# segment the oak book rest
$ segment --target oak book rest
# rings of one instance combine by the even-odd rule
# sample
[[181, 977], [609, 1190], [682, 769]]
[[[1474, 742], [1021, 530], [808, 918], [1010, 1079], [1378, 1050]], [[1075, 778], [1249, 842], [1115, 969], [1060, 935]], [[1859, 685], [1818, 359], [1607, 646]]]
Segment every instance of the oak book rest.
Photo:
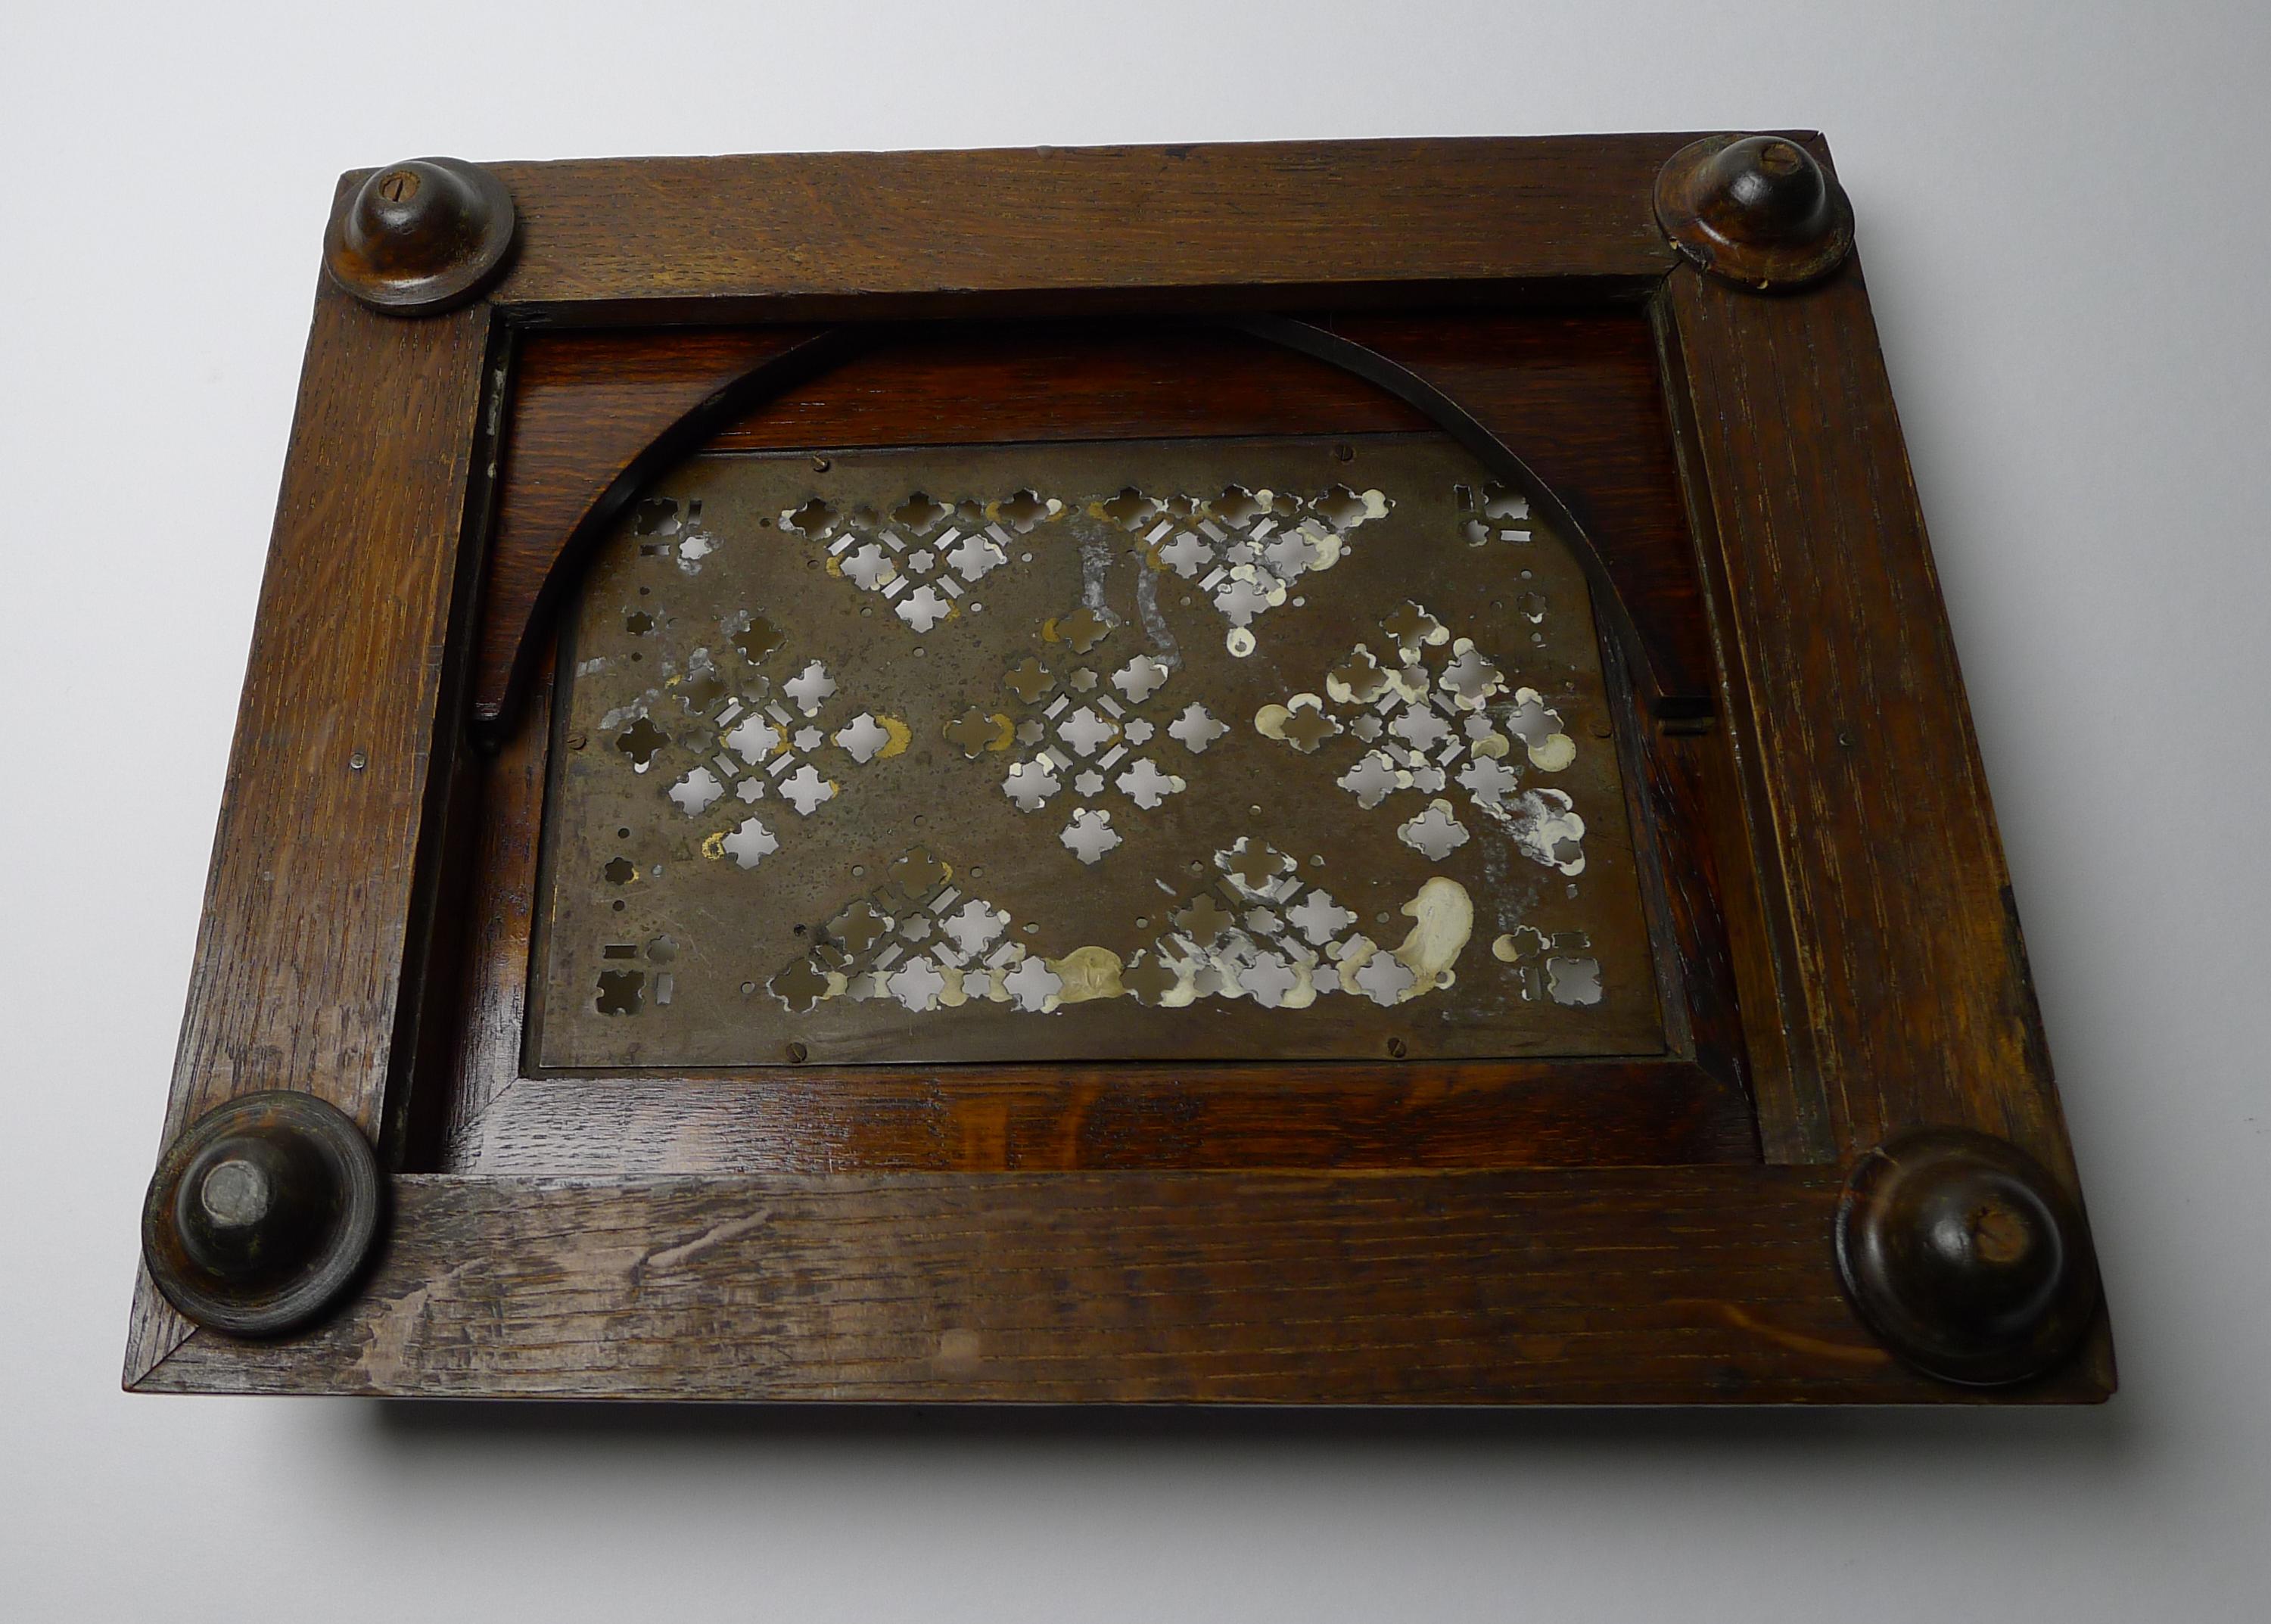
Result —
[[390, 167], [344, 177], [335, 203], [145, 1235], [125, 1380], [138, 1390], [776, 1399], [1343, 1403], [2077, 1402], [2112, 1390], [2111, 1348], [2003, 860], [1841, 190], [1818, 136], [1783, 133]]

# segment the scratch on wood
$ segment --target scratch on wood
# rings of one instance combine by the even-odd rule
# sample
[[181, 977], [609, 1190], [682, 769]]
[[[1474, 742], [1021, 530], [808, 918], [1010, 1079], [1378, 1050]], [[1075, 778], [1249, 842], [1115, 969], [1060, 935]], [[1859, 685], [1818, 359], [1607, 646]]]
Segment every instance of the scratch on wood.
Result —
[[413, 1343], [422, 1337], [428, 1310], [436, 1293], [446, 1295], [473, 1263], [462, 1263], [409, 1292], [393, 1304], [371, 1326], [369, 1339], [356, 1360], [356, 1370], [375, 1389], [400, 1390], [413, 1386], [421, 1371], [421, 1362], [413, 1351]]
[[1746, 1333], [1759, 1336], [1793, 1352], [1851, 1364], [1875, 1366], [1888, 1363], [1891, 1356], [1880, 1348], [1836, 1342], [1782, 1329], [1762, 1321], [1734, 1303], [1716, 1302], [1704, 1305], [1712, 1308], [1731, 1326]]
[[745, 1216], [713, 1225], [692, 1240], [681, 1245], [650, 1253], [640, 1260], [632, 1271], [635, 1279], [644, 1275], [647, 1268], [669, 1270], [714, 1248], [764, 1226], [771, 1219], [771, 1210], [769, 1206]]

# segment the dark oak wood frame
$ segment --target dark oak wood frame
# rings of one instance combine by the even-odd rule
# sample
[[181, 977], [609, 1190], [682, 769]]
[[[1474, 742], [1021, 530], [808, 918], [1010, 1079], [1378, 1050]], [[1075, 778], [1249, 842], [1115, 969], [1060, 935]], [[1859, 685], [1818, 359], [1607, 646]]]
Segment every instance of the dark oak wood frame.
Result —
[[1858, 259], [1798, 294], [1762, 294], [1701, 273], [1667, 243], [1650, 206], [1657, 173], [1689, 136], [674, 160], [495, 166], [521, 217], [517, 257], [474, 303], [407, 320], [321, 287], [227, 786], [165, 1136], [240, 1093], [287, 1087], [322, 1096], [383, 1142], [402, 1140], [413, 1059], [433, 1038], [426, 953], [473, 758], [465, 721], [498, 665], [476, 638], [505, 418], [523, 339], [541, 329], [1503, 308], [1618, 302], [1649, 322], [1706, 600], [1711, 702], [1731, 754], [1758, 912], [1734, 944], [1762, 1004], [1744, 1023], [1761, 1159], [1740, 1165], [1412, 1171], [770, 1174], [633, 1182], [397, 1173], [387, 1234], [361, 1287], [331, 1319], [282, 1341], [239, 1341], [190, 1324], [140, 1279], [124, 1377], [136, 1390], [860, 1400], [1592, 1403], [2095, 1401], [2113, 1390], [2112, 1348], [2103, 1315], [2078, 1357], [2022, 1388], [1961, 1389], [1910, 1371], [1877, 1345], [1841, 1294], [1829, 1237], [1848, 1165], [1897, 1129], [1929, 1122], [1985, 1129], [2075, 1183], [2002, 857]]

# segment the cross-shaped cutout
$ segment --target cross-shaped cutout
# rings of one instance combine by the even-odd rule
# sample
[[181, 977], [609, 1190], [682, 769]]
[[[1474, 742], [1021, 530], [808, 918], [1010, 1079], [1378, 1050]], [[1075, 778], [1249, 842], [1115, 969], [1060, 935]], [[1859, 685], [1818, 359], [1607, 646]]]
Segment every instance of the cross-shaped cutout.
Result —
[[946, 985], [944, 977], [927, 957], [917, 957], [889, 977], [886, 985], [893, 997], [910, 1012], [922, 1012], [932, 1009]]
[[1159, 503], [1136, 489], [1129, 487], [1100, 505], [1104, 516], [1125, 528], [1135, 530], [1159, 510]]
[[1395, 1003], [1415, 984], [1417, 978], [1406, 965], [1389, 953], [1381, 951], [1373, 953], [1354, 977], [1356, 986], [1377, 1003], [1384, 1006]]
[[887, 871], [886, 878], [893, 887], [911, 902], [919, 903], [949, 881], [952, 871], [925, 846], [916, 846], [895, 859]]
[[865, 591], [877, 591], [897, 575], [897, 571], [891, 560], [875, 542], [870, 541], [857, 548], [842, 564], [843, 572]]
[[1186, 936], [1203, 948], [1210, 945], [1235, 923], [1233, 916], [1222, 907], [1211, 895], [1203, 893], [1173, 916], [1173, 922]]
[[1178, 986], [1180, 978], [1157, 951], [1139, 954], [1122, 972], [1121, 980], [1122, 988], [1145, 1004], [1156, 1006]]
[[948, 555], [948, 562], [966, 581], [974, 584], [996, 567], [1007, 562], [1005, 556], [996, 545], [983, 536], [973, 533], [963, 538]]
[[1112, 677], [1112, 682], [1131, 704], [1141, 704], [1167, 681], [1169, 673], [1165, 665], [1156, 659], [1141, 655], [1133, 658]]
[[1084, 704], [1075, 711], [1058, 725], [1059, 736], [1082, 757], [1090, 756], [1117, 735], [1117, 728]]
[[835, 797], [838, 786], [831, 781], [822, 779], [810, 763], [800, 766], [795, 772], [781, 785], [779, 793], [794, 805], [800, 816], [808, 816], [819, 805]]
[[982, 753], [1006, 749], [1013, 740], [1014, 731], [1009, 717], [999, 713], [987, 714], [974, 706], [943, 729], [943, 738], [960, 750], [965, 759], [976, 760]]
[[731, 640], [747, 661], [756, 663], [783, 642], [783, 632], [770, 621], [762, 617], [752, 617], [748, 624], [731, 634]]
[[1214, 718], [1202, 704], [1194, 703], [1187, 707], [1167, 730], [1169, 735], [1183, 744], [1194, 755], [1203, 754], [1211, 742], [1227, 734], [1229, 728]]
[[668, 791], [668, 797], [688, 817], [697, 815], [722, 796], [725, 788], [717, 775], [707, 767], [696, 767]]
[[1148, 756], [1140, 759], [1115, 780], [1117, 787], [1144, 810], [1155, 809], [1169, 795], [1175, 793], [1184, 787], [1183, 780], [1163, 772]]
[[1298, 705], [1290, 711], [1280, 729], [1284, 737], [1299, 753], [1312, 754], [1328, 739], [1342, 732], [1339, 721], [1323, 713], [1314, 704]]
[[784, 515], [784, 524], [804, 533], [808, 539], [818, 539], [832, 527], [838, 516], [835, 509], [821, 497], [814, 496], [793, 511]]
[[923, 492], [918, 491], [912, 494], [905, 503], [892, 511], [890, 516], [895, 522], [919, 533], [927, 532], [946, 516], [947, 509], [932, 500]]
[[1112, 623], [1096, 609], [1083, 606], [1058, 622], [1058, 632], [1076, 654], [1084, 655], [1108, 636]]
[[[1345, 486], [1335, 485], [1310, 505], [1335, 531], [1345, 531], [1352, 528], [1372, 515], [1372, 504]], [[1373, 492], [1367, 494], [1376, 500], [1380, 493]]]
[[1046, 761], [1037, 760], [1030, 763], [1013, 764], [1004, 782], [1004, 791], [1023, 812], [1036, 811], [1062, 787]]
[[1048, 516], [1049, 505], [1029, 489], [1019, 491], [997, 506], [997, 516], [1022, 534], [1029, 531], [1039, 522]]
[[1404, 663], [1410, 664], [1418, 660], [1421, 647], [1438, 645], [1448, 639], [1448, 632], [1424, 607], [1407, 600], [1381, 622], [1381, 629], [1398, 644]]
[[1085, 865], [1093, 865], [1107, 853], [1122, 843], [1122, 838], [1111, 827], [1108, 813], [1083, 808], [1075, 812], [1071, 822], [1060, 833], [1061, 842]]
[[1216, 607], [1228, 618], [1234, 626], [1242, 628], [1270, 607], [1270, 592], [1255, 581], [1245, 577], [1234, 577], [1223, 585], [1213, 600]]
[[1172, 542], [1159, 550], [1158, 557], [1184, 579], [1193, 579], [1212, 559], [1211, 551], [1195, 533], [1188, 531], [1178, 532]]
[[926, 633], [951, 615], [952, 603], [930, 585], [924, 585], [905, 597], [897, 604], [895, 613], [920, 634]]
[[1214, 516], [1233, 527], [1243, 527], [1267, 510], [1266, 503], [1240, 487], [1231, 486], [1208, 505]]
[[1054, 679], [1038, 659], [1030, 656], [1009, 669], [1005, 675], [1005, 684], [1022, 704], [1035, 704], [1046, 698], [1054, 687]]
[[1339, 905], [1322, 889], [1312, 888], [1300, 902], [1287, 911], [1287, 917], [1304, 935], [1312, 944], [1321, 946], [1331, 940], [1356, 921], [1357, 915]]
[[741, 869], [755, 869], [763, 857], [778, 851], [778, 839], [757, 817], [753, 816], [747, 819], [724, 838], [720, 848]]
[[1009, 916], [972, 898], [958, 912], [942, 921], [942, 927], [963, 954], [973, 957], [984, 952], [1002, 935]]
[[1368, 753], [1337, 780], [1338, 786], [1356, 795], [1361, 806], [1368, 809], [1375, 807], [1399, 786], [1397, 771], [1389, 759], [1376, 750]]
[[829, 990], [829, 979], [808, 957], [798, 958], [775, 975], [768, 984], [768, 988], [792, 1012], [803, 1012], [812, 1009]]
[[1472, 644], [1464, 641], [1440, 678], [1441, 687], [1455, 695], [1463, 708], [1473, 709], [1480, 706], [1488, 697], [1504, 688], [1504, 679], [1497, 667], [1481, 655]]
[[1002, 986], [1014, 1000], [1020, 1009], [1028, 1012], [1039, 1012], [1045, 1009], [1048, 1000], [1062, 990], [1063, 980], [1039, 958], [1029, 957], [1019, 963], [1014, 971], [1003, 978]]
[[1263, 953], [1239, 973], [1238, 983], [1248, 992], [1261, 1007], [1270, 1009], [1277, 1007], [1298, 983], [1298, 976], [1279, 956], [1274, 953]]
[[616, 738], [615, 748], [629, 757], [636, 771], [644, 773], [651, 764], [656, 753], [669, 741], [668, 736], [648, 718], [641, 715]]
[[1477, 756], [1459, 773], [1458, 782], [1471, 792], [1478, 803], [1493, 808], [1500, 806], [1505, 794], [1514, 789], [1519, 780], [1516, 773], [1496, 758]]
[[1449, 734], [1449, 726], [1431, 707], [1414, 705], [1406, 709], [1391, 726], [1391, 731], [1404, 740], [1415, 749], [1424, 751], [1430, 749]]
[[1372, 704], [1388, 684], [1388, 674], [1361, 642], [1324, 675], [1327, 689], [1344, 704]]
[[1289, 578], [1302, 572], [1315, 561], [1315, 549], [1310, 540], [1299, 530], [1289, 530], [1270, 543], [1264, 549], [1264, 558], [1280, 576]]
[[1404, 843], [1438, 862], [1469, 838], [1469, 831], [1454, 818], [1445, 802], [1437, 801], [1424, 812], [1398, 827], [1397, 835]]
[[800, 674], [784, 684], [784, 691], [807, 717], [815, 716], [825, 700], [837, 691], [837, 684], [818, 659], [808, 663]]
[[1292, 866], [1290, 859], [1265, 843], [1257, 842], [1248, 837], [1241, 837], [1233, 847], [1219, 860], [1225, 872], [1240, 882], [1246, 890], [1256, 893], [1265, 891], [1273, 885], [1278, 875]]
[[867, 764], [890, 742], [891, 734], [869, 713], [863, 711], [848, 725], [836, 734], [834, 741], [862, 765]]
[[850, 905], [824, 927], [828, 937], [843, 947], [854, 960], [864, 956], [892, 929], [893, 920], [879, 912], [869, 900], [862, 898]]

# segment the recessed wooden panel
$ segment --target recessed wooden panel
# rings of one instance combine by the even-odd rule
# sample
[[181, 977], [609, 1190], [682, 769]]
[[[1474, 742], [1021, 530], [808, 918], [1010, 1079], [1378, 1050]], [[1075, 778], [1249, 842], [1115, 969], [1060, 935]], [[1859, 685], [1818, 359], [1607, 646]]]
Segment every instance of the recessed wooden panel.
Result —
[[[1355, 525], [1344, 558], [1290, 583], [1285, 600], [1251, 618], [1257, 652], [1229, 653], [1232, 626], [1213, 601], [1224, 580], [1198, 590], [1200, 577], [1148, 562], [1153, 549], [1197, 568], [1173, 533], [1149, 537], [1107, 525], [1144, 555], [1147, 574], [1178, 589], [1161, 613], [1174, 617], [1177, 660], [1169, 680], [1134, 709], [1188, 770], [1185, 789], [1140, 808], [1118, 789], [1138, 752], [1116, 760], [1103, 788], [1123, 838], [1150, 838], [1154, 822], [1225, 803], [1248, 818], [1256, 797], [1228, 798], [1235, 773], [1214, 765], [1246, 751], [1240, 772], [1313, 774], [1325, 822], [1351, 862], [1384, 857], [1411, 869], [1385, 908], [1327, 943], [1309, 944], [1299, 924], [1288, 927], [1301, 948], [1349, 942], [1401, 948], [1414, 922], [1401, 909], [1435, 867], [1396, 831], [1439, 796], [1470, 834], [1447, 860], [1483, 866], [1485, 821], [1449, 763], [1442, 786], [1400, 788], [1370, 808], [1338, 784], [1379, 741], [1328, 730], [1313, 753], [1261, 735], [1256, 718], [1307, 692], [1345, 729], [1359, 719], [1318, 684], [1359, 640], [1384, 656], [1391, 643], [1378, 622], [1413, 597], [1446, 622], [1446, 641], [1423, 646], [1422, 667], [1446, 665], [1455, 652], [1451, 617], [1515, 615], [1504, 642], [1542, 653], [1531, 638], [1578, 644], [1597, 706], [1578, 719], [1574, 690], [1540, 695], [1578, 753], [1568, 766], [1547, 771], [1529, 763], [1527, 746], [1499, 727], [1529, 786], [1573, 793], [1573, 810], [1588, 823], [1579, 876], [1534, 867], [1540, 890], [1515, 896], [1503, 923], [1478, 920], [1451, 969], [1464, 980], [1424, 997], [1376, 1006], [1366, 995], [1331, 994], [1271, 1009], [1245, 996], [1159, 1008], [1126, 992], [1100, 1039], [1076, 1046], [1061, 1034], [1089, 1022], [1096, 1029], [1100, 1000], [1038, 1010], [982, 1005], [1031, 1029], [1007, 1059], [963, 1058], [912, 1034], [947, 1010], [906, 1011], [885, 986], [861, 1000], [845, 994], [770, 1028], [751, 1028], [749, 1003], [798, 950], [809, 951], [816, 929], [861, 897], [885, 918], [891, 883], [849, 847], [818, 872], [833, 885], [769, 919], [719, 907], [748, 882], [769, 877], [782, 851], [745, 870], [722, 848], [753, 814], [772, 839], [876, 836], [875, 792], [930, 737], [912, 726], [909, 705], [930, 711], [937, 747], [989, 801], [1006, 849], [1080, 880], [1079, 896], [1114, 883], [1131, 845], [1111, 846], [1092, 867], [1061, 842], [1078, 801], [1076, 771], [1031, 816], [1007, 797], [1008, 752], [979, 751], [992, 778], [942, 736], [972, 707], [948, 705], [947, 644], [1013, 605], [995, 590], [1039, 570], [1027, 629], [1060, 617], [1081, 589], [1077, 570], [1048, 586], [1046, 554], [989, 569], [974, 585], [940, 556], [921, 575], [889, 521], [918, 489], [942, 508], [1010, 503], [1060, 461], [1086, 459], [1096, 488], [1078, 501], [1055, 495], [1067, 518], [1033, 519], [1018, 543], [1061, 544], [1077, 554], [1072, 526], [1096, 527], [1085, 510], [1142, 483], [1146, 442], [1213, 448], [1206, 476], [1150, 498], [1187, 497], [1195, 510], [1245, 482], [1278, 496], [1308, 482], [1308, 498], [1386, 465], [1397, 446], [1460, 458], [1424, 418], [1375, 384], [1274, 344], [1203, 324], [1091, 323], [943, 324], [880, 334], [849, 348], [850, 360], [781, 386], [760, 404], [745, 391], [713, 420], [705, 461], [783, 469], [784, 493], [755, 517], [751, 536], [782, 539], [779, 522], [873, 458], [877, 467], [960, 471], [1005, 457], [1034, 465], [998, 488], [961, 487], [939, 498], [940, 478], [919, 472], [838, 506], [875, 510], [850, 540], [826, 537], [802, 582], [874, 670], [826, 697], [816, 756], [798, 756], [793, 737], [808, 719], [791, 703], [779, 778], [810, 761], [810, 786], [840, 787], [807, 816], [767, 780], [761, 797], [740, 797], [744, 774], [719, 767], [721, 735], [748, 719], [738, 712], [725, 728], [706, 726], [731, 701], [697, 682], [707, 713], [696, 719], [676, 702], [655, 712], [658, 727], [691, 727], [673, 770], [619, 775], [631, 785], [637, 819], [662, 814], [652, 832], [698, 832], [681, 863], [712, 883], [693, 885], [695, 935], [726, 944], [709, 1064], [695, 1064], [657, 1038], [653, 1016], [687, 1012], [686, 966], [707, 957], [666, 920], [633, 918], [655, 876], [617, 850], [562, 855], [577, 828], [613, 832], [642, 827], [562, 814], [580, 762], [592, 755], [621, 760], [607, 740], [552, 707], [579, 687], [573, 668], [611, 637], [623, 672], [641, 672], [673, 641], [659, 626], [633, 634], [629, 620], [674, 583], [696, 602], [726, 577], [718, 511], [651, 480], [616, 510], [620, 518], [555, 568], [572, 572], [564, 614], [590, 623], [541, 637], [530, 703], [486, 771], [480, 847], [472, 859], [460, 1042], [438, 1058], [438, 1109], [412, 1140], [413, 1166], [540, 1173], [1010, 1168], [1518, 1166], [1749, 1160], [1758, 1154], [1703, 795], [1725, 792], [1725, 744], [1713, 734], [1665, 734], [1634, 716], [1620, 672], [1605, 667], [1585, 578], [1543, 515], [1466, 464], [1447, 463], [1426, 498]], [[1560, 480], [1552, 490], [1596, 526], [1593, 540], [1612, 577], [1645, 589], [1630, 600], [1644, 637], [1686, 633], [1675, 580], [1684, 542], [1668, 448], [1640, 422], [1621, 430], [1636, 391], [1645, 392], [1647, 332], [1636, 311], [1542, 315], [1525, 322], [1446, 313], [1403, 324], [1442, 353], [1489, 356], [1505, 387], [1487, 404], [1503, 431], [1534, 447]], [[579, 458], [596, 471], [618, 469], [664, 426], [657, 409], [716, 391], [723, 339], [695, 343], [685, 334], [561, 333], [529, 344], [539, 393], [514, 417], [500, 542], [531, 557], [556, 555], [525, 505], [530, 488], [549, 503]], [[1150, 713], [1193, 680], [1180, 660], [1205, 641], [1217, 669], [1255, 684], [1247, 696], [1237, 737], [1194, 756], [1165, 730], [1190, 704]], [[1388, 602], [1359, 615], [1336, 652], [1320, 643], [1303, 668], [1250, 679], [1285, 652], [1285, 639], [1307, 616], [1334, 611], [1307, 587], [1363, 578]], [[579, 872], [603, 911], [580, 959], [547, 987], [547, 968], [561, 956], [538, 922]], [[1623, 944], [1565, 913], [1622, 867], [1629, 874], [1642, 929]], [[987, 607], [919, 634], [898, 615], [918, 585], [944, 571]], [[910, 724], [905, 752], [859, 764], [833, 739], [863, 714]], [[561, 1029], [553, 995], [622, 1045], [547, 1063], [544, 1035]], [[1214, 904], [1242, 923], [1252, 911], [1212, 854], [1232, 852], [1241, 831], [1169, 860], [1211, 881]], [[1523, 591], [1479, 598], [1464, 590], [1425, 592], [1396, 571], [1441, 542], [1437, 579], [1494, 578]], [[1507, 1017], [1470, 1036], [1457, 1017], [1428, 1021], [1428, 1005], [1496, 985]], [[704, 763], [726, 793], [704, 810], [733, 816], [696, 831], [667, 793]], [[1167, 898], [1147, 880], [1123, 908], [1123, 923], [1143, 918], [1156, 938], [1190, 897]], [[600, 615], [592, 595], [618, 551], [632, 548], [644, 576]], [[696, 645], [721, 674], [748, 666], [731, 640], [700, 637], [660, 657], [684, 662]], [[1143, 627], [1132, 573], [1104, 655]], [[924, 844], [929, 857], [957, 868], [956, 914], [970, 865], [997, 879], [997, 864]], [[480, 646], [527, 613], [525, 597], [493, 599]], [[883, 853], [885, 865], [941, 826], [927, 807]], [[1091, 669], [1096, 692], [1130, 710], [1113, 678], [1134, 650]], [[1142, 982], [1151, 942], [1112, 942], [1122, 972]], [[786, 642], [752, 668], [768, 685], [794, 678]], [[1255, 460], [1268, 446], [1304, 448], [1316, 460], [1287, 472]], [[1005, 689], [977, 719], [1034, 719]], [[1186, 1020], [1180, 1048], [1143, 1035], [1160, 1015]], [[743, 946], [770, 929], [786, 944], [769, 963]], [[1577, 807], [1573, 780], [1591, 773], [1605, 801]], [[703, 555], [684, 573], [676, 548], [690, 526]], [[626, 891], [604, 872], [620, 857], [641, 879]], [[1067, 888], [1030, 885], [1043, 905], [1062, 912]], [[1291, 1021], [1304, 1022], [1310, 1050], [1281, 1047]], [[982, 680], [996, 682], [1016, 660], [996, 649]], [[1439, 712], [1463, 741], [1466, 717], [1455, 702]], [[757, 336], [735, 351], [759, 366], [767, 349]], [[1515, 688], [1538, 685], [1518, 660], [1505, 667]], [[1344, 904], [1329, 882], [1313, 918]], [[549, 651], [573, 644], [555, 688]], [[550, 873], [540, 877], [534, 851], [548, 840]], [[1461, 624], [1479, 650], [1501, 639]], [[611, 1013], [598, 1009], [601, 974], [608, 975]], [[702, 841], [718, 837], [719, 851], [705, 858]]]

